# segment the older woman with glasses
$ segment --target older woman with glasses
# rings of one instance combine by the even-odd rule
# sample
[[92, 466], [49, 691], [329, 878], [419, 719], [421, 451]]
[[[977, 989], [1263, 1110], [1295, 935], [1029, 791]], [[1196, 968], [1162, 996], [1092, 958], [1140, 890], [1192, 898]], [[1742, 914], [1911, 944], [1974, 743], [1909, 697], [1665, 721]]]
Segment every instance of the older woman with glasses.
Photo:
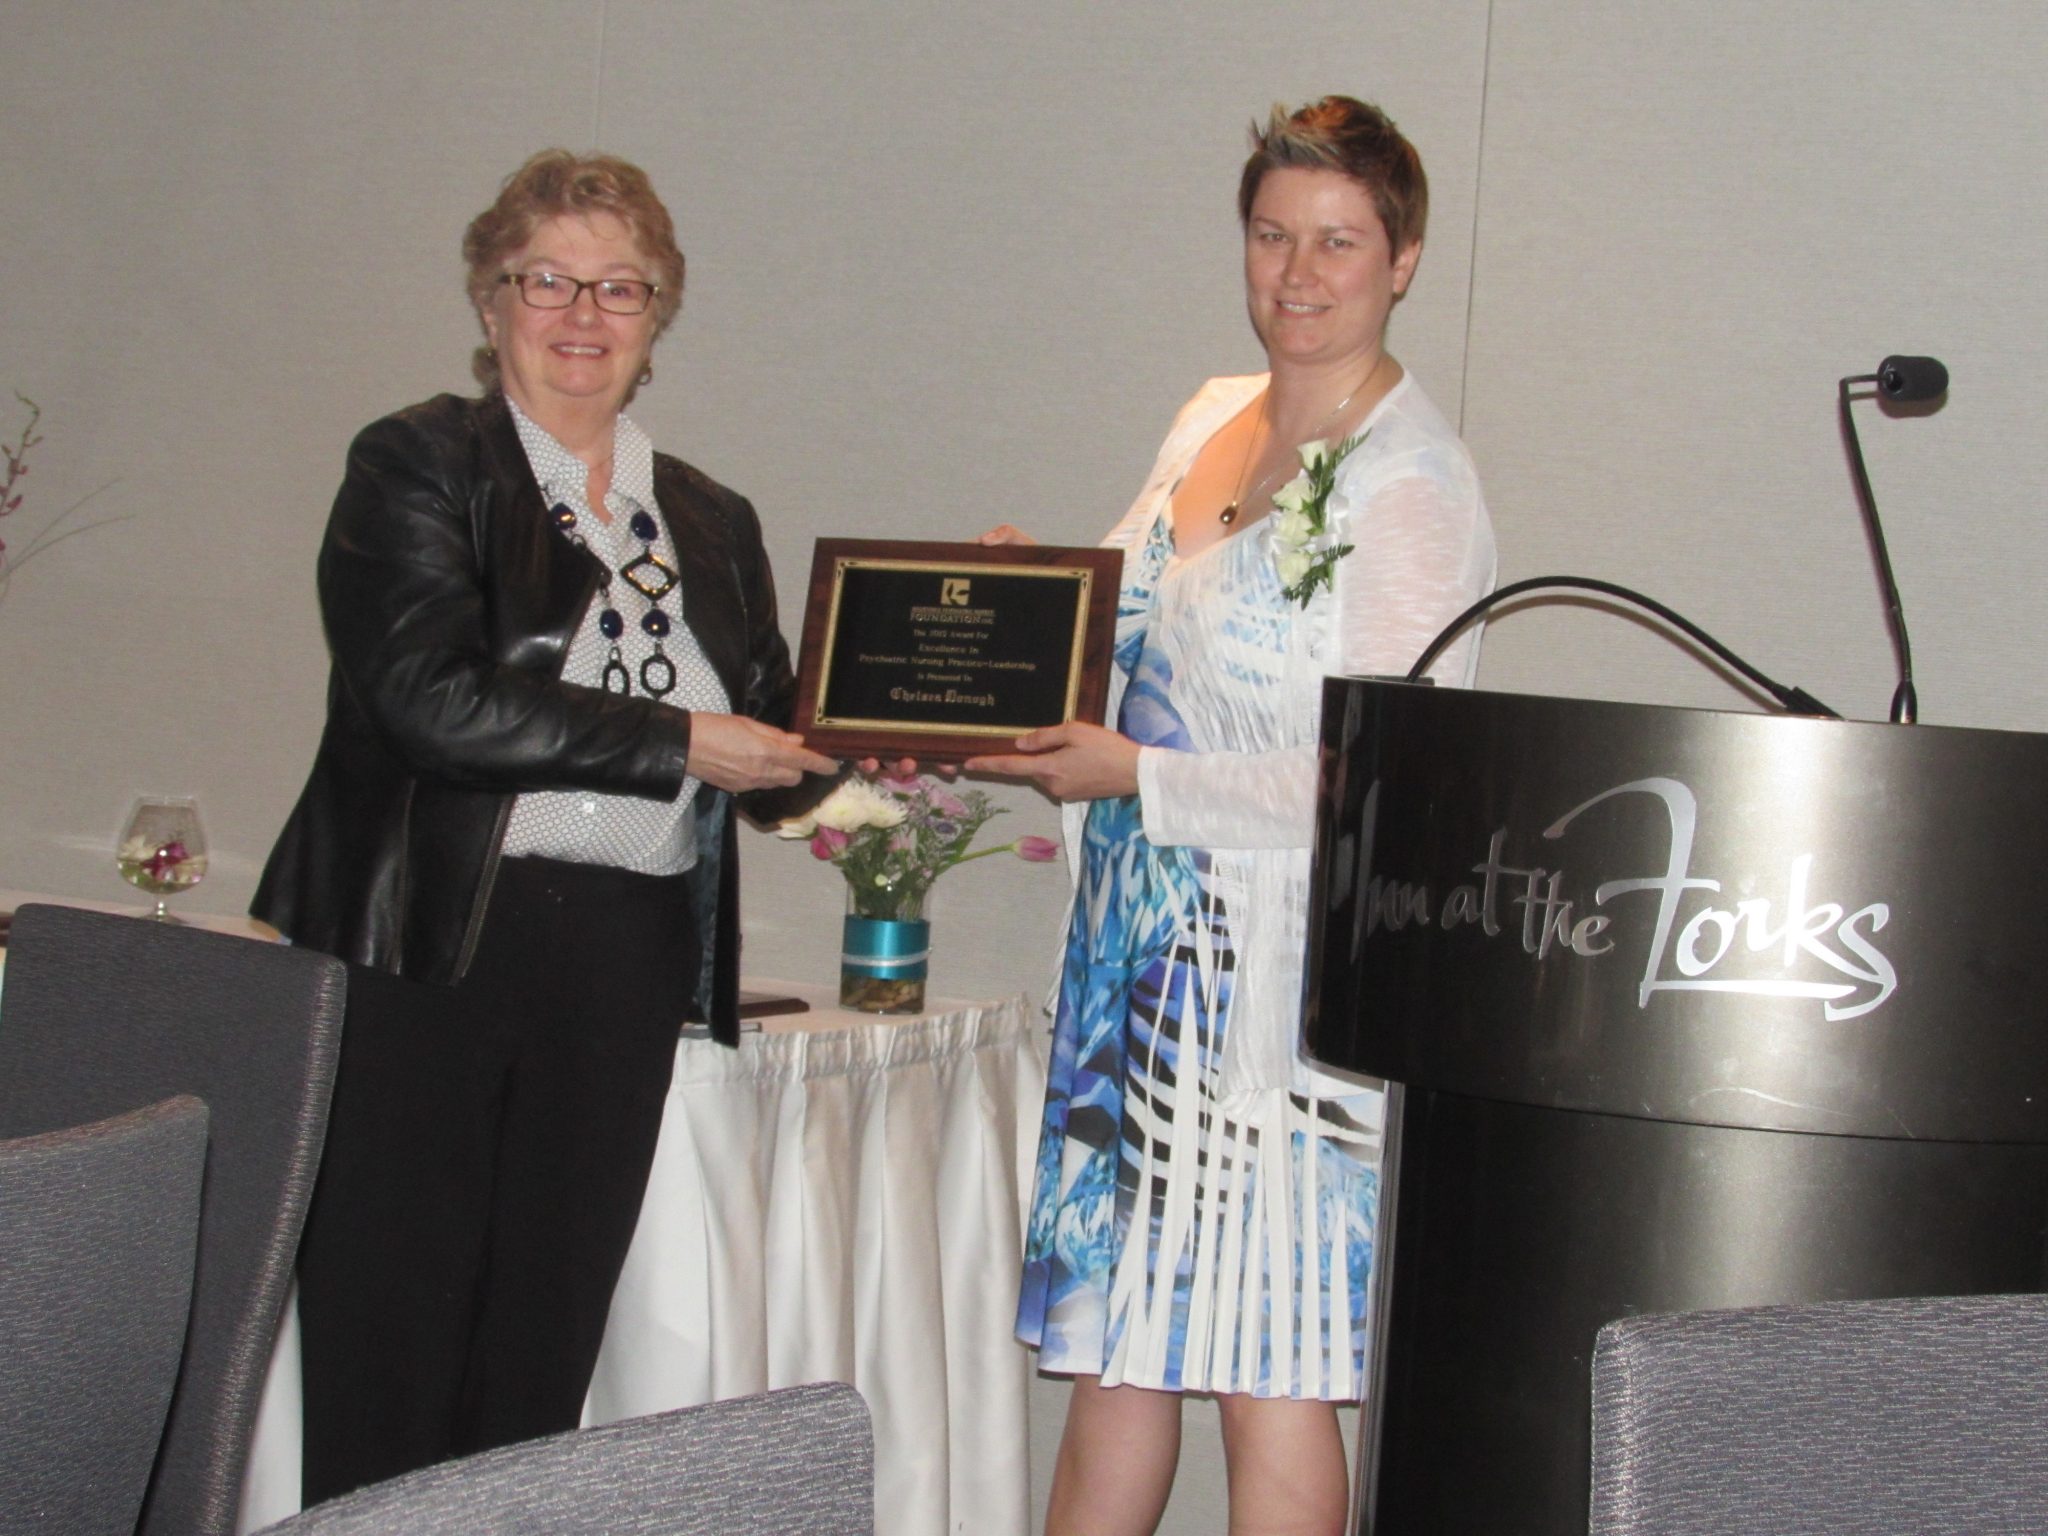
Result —
[[519, 168], [465, 234], [469, 296], [486, 336], [476, 360], [482, 398], [438, 397], [372, 424], [353, 443], [319, 560], [318, 589], [333, 662], [325, 730], [304, 791], [275, 847], [252, 908], [293, 940], [351, 961], [350, 996], [327, 1148], [299, 1259], [306, 1407], [304, 1495], [308, 1504], [438, 1460], [576, 1426], [650, 1165], [681, 1021], [694, 1016], [736, 1039], [737, 892], [734, 799], [764, 817], [797, 808], [837, 766], [785, 731], [792, 681], [758, 522], [748, 501], [654, 447], [622, 407], [651, 378], [650, 351], [679, 308], [684, 268], [669, 216], [642, 171], [620, 159], [545, 151]]

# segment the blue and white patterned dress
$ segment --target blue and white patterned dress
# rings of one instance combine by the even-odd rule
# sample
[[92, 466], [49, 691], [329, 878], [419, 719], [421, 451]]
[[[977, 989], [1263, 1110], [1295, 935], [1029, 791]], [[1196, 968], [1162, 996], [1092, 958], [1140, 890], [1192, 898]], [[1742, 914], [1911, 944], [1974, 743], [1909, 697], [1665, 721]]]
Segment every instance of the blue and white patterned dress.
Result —
[[[1119, 532], [1128, 536], [1116, 659], [1122, 682], [1117, 728], [1142, 745], [1165, 749], [1139, 777], [1160, 800], [1157, 766], [1183, 770], [1228, 753], [1221, 775], [1252, 766], [1250, 785], [1291, 775], [1271, 817], [1300, 823], [1301, 772], [1308, 772], [1309, 823], [1281, 835], [1302, 846], [1270, 854], [1146, 837], [1159, 812], [1139, 796], [1093, 802], [1079, 828], [1077, 895], [1066, 939], [1018, 1315], [1018, 1337], [1040, 1349], [1040, 1369], [1159, 1389], [1350, 1400], [1363, 1396], [1382, 1096], [1299, 1067], [1251, 1088], [1225, 1073], [1231, 1029], [1273, 1026], [1274, 1007], [1245, 1007], [1253, 944], [1294, 949], [1292, 973], [1260, 977], [1291, 1023], [1299, 1000], [1298, 925], [1252, 916], [1275, 887], [1244, 870], [1269, 863], [1291, 902], [1305, 887], [1317, 709], [1295, 707], [1333, 655], [1305, 629], [1331, 630], [1334, 615], [1284, 598], [1264, 520], [1184, 559], [1174, 552], [1168, 500], [1187, 462], [1262, 381], [1218, 380], [1183, 415], [1140, 502]], [[1492, 545], [1475, 487], [1456, 578], [1412, 628], [1445, 620], [1491, 580]], [[1251, 703], [1221, 707], [1210, 695], [1242, 693]], [[1470, 654], [1451, 662], [1469, 676]]]

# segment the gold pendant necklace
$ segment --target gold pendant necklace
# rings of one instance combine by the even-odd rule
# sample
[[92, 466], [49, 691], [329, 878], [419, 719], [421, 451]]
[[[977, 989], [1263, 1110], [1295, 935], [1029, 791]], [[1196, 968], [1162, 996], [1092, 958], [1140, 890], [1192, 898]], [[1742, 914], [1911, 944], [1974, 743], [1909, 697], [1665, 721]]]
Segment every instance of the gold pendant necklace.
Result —
[[[1270, 396], [1270, 384], [1268, 390], [1262, 394], [1258, 421], [1248, 439], [1236, 484], [1236, 491], [1219, 516], [1220, 525], [1228, 529], [1235, 523], [1246, 500], [1257, 495], [1274, 476], [1273, 471], [1261, 478], [1248, 495], [1244, 488], [1244, 478], [1251, 466], [1253, 446], [1259, 442], [1260, 428], [1265, 423]], [[1361, 394], [1377, 375], [1388, 355], [1383, 352], [1372, 369], [1335, 407], [1319, 420], [1305, 441], [1313, 440]]]
[[1270, 387], [1261, 393], [1259, 414], [1252, 431], [1248, 436], [1233, 495], [1220, 514], [1220, 524], [1225, 528], [1231, 527], [1237, 518], [1244, 495], [1244, 479], [1250, 467], [1253, 448], [1259, 441], [1266, 416], [1270, 393]]

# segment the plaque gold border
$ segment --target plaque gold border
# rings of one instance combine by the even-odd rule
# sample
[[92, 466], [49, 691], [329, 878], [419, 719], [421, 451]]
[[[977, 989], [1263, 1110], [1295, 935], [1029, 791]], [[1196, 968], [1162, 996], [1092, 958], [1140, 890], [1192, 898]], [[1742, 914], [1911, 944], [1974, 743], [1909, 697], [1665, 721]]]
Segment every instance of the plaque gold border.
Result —
[[848, 573], [864, 569], [975, 575], [986, 574], [1070, 582], [1076, 599], [1063, 690], [1064, 720], [1098, 719], [1107, 701], [1107, 677], [1122, 556], [1115, 550], [1029, 545], [985, 545], [910, 541], [819, 539], [814, 552], [798, 671], [797, 709], [791, 724], [817, 750], [839, 756], [910, 756], [938, 762], [963, 759], [1036, 728], [1030, 723], [974, 724], [940, 721], [907, 722], [830, 713], [829, 678], [840, 641], [841, 610]]
[[[831, 713], [829, 687], [839, 636], [839, 615], [846, 573], [860, 569], [880, 569], [947, 574], [961, 569], [957, 563], [932, 560], [879, 558], [844, 555], [834, 558], [824, 644], [819, 661], [816, 703], [806, 722], [832, 730], [883, 730], [912, 736], [971, 735], [998, 739], [1011, 738], [1034, 727], [1016, 722], [975, 726], [950, 725], [942, 722], [902, 722]], [[1065, 718], [1072, 719], [1078, 702], [1094, 572], [1086, 567], [977, 563], [976, 572], [1071, 583], [1077, 588], [1063, 706]]]

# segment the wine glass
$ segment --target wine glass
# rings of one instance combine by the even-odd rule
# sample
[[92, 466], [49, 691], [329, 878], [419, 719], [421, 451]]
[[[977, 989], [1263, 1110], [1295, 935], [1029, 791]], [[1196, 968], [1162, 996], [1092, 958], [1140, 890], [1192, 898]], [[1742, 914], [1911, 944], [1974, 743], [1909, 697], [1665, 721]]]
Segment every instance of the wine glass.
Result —
[[136, 800], [116, 853], [117, 868], [124, 879], [158, 899], [152, 917], [157, 921], [180, 922], [166, 911], [165, 899], [198, 884], [209, 867], [206, 846], [195, 799], [187, 797], [143, 797]]

